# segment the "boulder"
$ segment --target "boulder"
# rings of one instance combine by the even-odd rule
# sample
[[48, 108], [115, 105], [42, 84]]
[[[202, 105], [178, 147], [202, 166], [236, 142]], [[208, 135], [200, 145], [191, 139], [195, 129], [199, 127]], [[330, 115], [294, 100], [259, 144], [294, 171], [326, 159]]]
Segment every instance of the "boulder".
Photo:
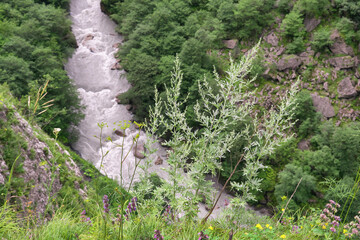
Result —
[[145, 158], [144, 151], [145, 153], [145, 148], [144, 144], [139, 142], [134, 149], [134, 155], [136, 158], [143, 159]]
[[310, 141], [305, 139], [301, 140], [298, 144], [298, 149], [303, 150], [301, 151], [308, 150], [309, 150], [310, 146]]
[[354, 52], [352, 48], [353, 47], [348, 46], [342, 38], [337, 30], [334, 30], [331, 35], [330, 37], [330, 41], [331, 40], [334, 42], [330, 47], [331, 52], [335, 54], [342, 54], [354, 56]]
[[94, 36], [90, 34], [89, 34], [84, 38], [83, 42], [84, 42], [94, 39]]
[[356, 88], [353, 86], [351, 81], [350, 77], [345, 77], [339, 84], [337, 90], [339, 94], [339, 98], [352, 98], [356, 96], [357, 94]]
[[126, 137], [126, 135], [124, 131], [119, 130], [115, 130], [115, 132], [114, 133], [119, 136], [124, 137]]
[[358, 62], [356, 57], [352, 58], [351, 56], [345, 56], [341, 57], [337, 57], [331, 58], [329, 59], [329, 63], [336, 68], [343, 69], [355, 67], [357, 65], [357, 61]]
[[162, 165], [163, 163], [163, 159], [160, 157], [158, 157], [156, 161], [153, 163], [156, 165]]
[[335, 112], [333, 107], [328, 97], [321, 97], [317, 94], [319, 93], [313, 93], [311, 95], [314, 107], [315, 107], [316, 111], [321, 113], [325, 118], [330, 118], [335, 116]]
[[118, 63], [120, 62], [116, 62], [113, 66], [112, 64], [111, 70], [118, 70], [122, 69], [122, 66]]
[[323, 89], [326, 91], [328, 91], [328, 82], [325, 82], [323, 85]]
[[279, 40], [275, 33], [273, 32], [271, 32], [271, 33], [264, 37], [264, 40], [268, 43], [275, 47], [278, 45], [279, 41]]
[[120, 43], [116, 43], [111, 46], [114, 48], [120, 48], [118, 47], [122, 44]]
[[234, 49], [237, 45], [238, 41], [237, 39], [234, 39], [230, 40], [223, 40], [223, 42], [226, 47], [226, 48], [230, 49]]
[[305, 17], [304, 22], [305, 28], [307, 32], [311, 32], [312, 31], [320, 24], [321, 20], [322, 19], [313, 18], [315, 17], [309, 18], [311, 17]]
[[277, 63], [277, 68], [280, 72], [281, 71], [288, 69], [295, 69], [299, 67], [302, 63], [302, 61], [300, 57], [295, 55], [284, 55]]

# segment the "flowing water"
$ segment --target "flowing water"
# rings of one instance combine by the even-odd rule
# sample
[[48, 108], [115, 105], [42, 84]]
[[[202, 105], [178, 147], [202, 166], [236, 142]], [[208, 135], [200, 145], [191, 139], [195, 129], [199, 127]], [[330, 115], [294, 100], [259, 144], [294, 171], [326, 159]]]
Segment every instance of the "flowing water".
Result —
[[[131, 146], [134, 138], [138, 132], [134, 127], [126, 129], [126, 135], [124, 143], [122, 138], [114, 134], [114, 127], [113, 123], [126, 120], [132, 120], [132, 115], [127, 110], [125, 106], [117, 104], [115, 100], [117, 95], [128, 90], [130, 86], [126, 79], [122, 70], [111, 70], [116, 62], [114, 55], [117, 51], [118, 44], [122, 43], [122, 37], [115, 32], [116, 24], [110, 20], [108, 16], [101, 12], [100, 5], [100, 0], [72, 0], [70, 7], [71, 18], [73, 23], [72, 30], [78, 43], [78, 47], [73, 55], [69, 60], [65, 67], [70, 78], [74, 80], [76, 86], [82, 100], [82, 104], [86, 107], [84, 120], [79, 124], [78, 129], [80, 133], [79, 139], [72, 147], [81, 154], [83, 158], [91, 162], [99, 169], [102, 163], [101, 171], [116, 180], [120, 180], [120, 166], [122, 151], [124, 156], [128, 152], [130, 152], [123, 164], [122, 176], [126, 186], [129, 182], [136, 162]], [[167, 173], [161, 168], [166, 168], [166, 151], [157, 144], [159, 150], [154, 158], [161, 157], [165, 162], [161, 165], [153, 165], [149, 170], [155, 172], [161, 177], [167, 179]], [[109, 127], [104, 127], [102, 135], [103, 143], [101, 147], [99, 139], [93, 136], [99, 137], [100, 133], [100, 129], [97, 124], [102, 122], [107, 123]], [[200, 216], [206, 215], [206, 211], [203, 204], [199, 207], [201, 211]], [[144, 132], [140, 134], [139, 142], [144, 142], [146, 139]], [[231, 197], [224, 194], [218, 205], [223, 205], [225, 198]], [[112, 137], [113, 143], [105, 141], [106, 137]], [[105, 154], [108, 150], [109, 152], [103, 160], [101, 160], [102, 153]], [[214, 217], [220, 210], [216, 209], [213, 214]], [[123, 146], [114, 148], [114, 143]]]

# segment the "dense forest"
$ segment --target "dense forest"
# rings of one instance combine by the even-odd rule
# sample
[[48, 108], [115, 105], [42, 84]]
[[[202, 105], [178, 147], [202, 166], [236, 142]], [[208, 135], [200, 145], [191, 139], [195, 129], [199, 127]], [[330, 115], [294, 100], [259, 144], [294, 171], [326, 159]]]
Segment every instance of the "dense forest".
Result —
[[[65, 60], [71, 55], [74, 48], [76, 48], [76, 42], [71, 32], [71, 23], [68, 18], [68, 13], [63, 9], [57, 6], [68, 8], [68, 1], [39, 1], [25, 0], [23, 1], [2, 1], [0, 4], [0, 24], [1, 28], [0, 41], [0, 70], [1, 74], [0, 79], [0, 83], [7, 83], [15, 97], [21, 98], [25, 106], [28, 105], [26, 114], [32, 117], [41, 125], [43, 129], [49, 133], [55, 128], [60, 128], [64, 130], [60, 134], [59, 138], [64, 142], [74, 141], [75, 136], [71, 129], [72, 124], [77, 124], [82, 118], [80, 102], [76, 90], [71, 81], [68, 77], [63, 65]], [[44, 86], [47, 81], [47, 95], [36, 104], [39, 88]], [[50, 5], [40, 4], [44, 2]]]
[[[116, 55], [132, 87], [118, 96], [119, 104], [131, 104], [136, 127], [143, 128], [154, 136], [161, 136], [162, 145], [168, 149], [166, 163], [169, 182], [148, 171], [152, 158], [137, 163], [143, 174], [133, 188], [120, 186], [68, 148], [76, 139], [77, 134], [74, 128], [83, 118], [82, 108], [76, 88], [64, 69], [64, 64], [77, 46], [69, 18], [70, 0], [3, 0], [0, 4], [0, 202], [0, 237], [6, 239], [291, 239], [359, 239], [360, 181], [360, 2], [356, 0], [141, 0], [101, 0], [101, 9], [117, 23], [117, 32], [125, 38]], [[234, 198], [228, 200], [222, 213], [215, 219], [208, 218], [216, 206], [209, 175], [216, 176]], [[199, 204], [205, 204], [209, 215], [199, 220]], [[246, 204], [259, 211], [255, 213], [244, 208]], [[148, 146], [143, 155], [148, 157], [151, 150]], [[119, 132], [130, 126], [121, 126]], [[102, 153], [102, 159], [109, 153]]]

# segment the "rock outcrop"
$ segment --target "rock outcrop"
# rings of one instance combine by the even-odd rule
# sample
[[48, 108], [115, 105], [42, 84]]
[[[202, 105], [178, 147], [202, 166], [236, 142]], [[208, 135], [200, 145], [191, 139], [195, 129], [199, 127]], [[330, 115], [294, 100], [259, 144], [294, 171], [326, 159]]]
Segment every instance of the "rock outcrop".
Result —
[[344, 69], [351, 68], [357, 66], [358, 62], [357, 58], [355, 56], [354, 58], [350, 56], [344, 56], [342, 57], [337, 57], [331, 58], [328, 60], [330, 64], [336, 68], [340, 69]]
[[145, 157], [144, 152], [145, 154], [145, 148], [144, 143], [139, 142], [139, 144], [138, 142], [135, 148], [134, 146], [134, 155], [135, 157], [140, 159], [144, 159]]
[[321, 97], [317, 94], [319, 93], [313, 93], [311, 95], [313, 102], [314, 108], [315, 106], [316, 111], [321, 113], [323, 117], [328, 118], [334, 117], [335, 116], [335, 112], [333, 106], [332, 106], [329, 98], [327, 97]]
[[313, 31], [320, 23], [321, 21], [321, 19], [307, 17], [304, 19], [304, 23], [306, 31], [309, 32]]
[[356, 96], [357, 96], [358, 93], [357, 93], [356, 89], [352, 84], [350, 77], [346, 77], [340, 82], [337, 89], [339, 96], [339, 98], [352, 98]]
[[[86, 194], [86, 189], [81, 189], [78, 180], [82, 181], [82, 176], [79, 168], [70, 156], [70, 154], [64, 149], [53, 139], [43, 136], [40, 138], [41, 130], [36, 127], [31, 126], [23, 117], [14, 110], [13, 110], [11, 125], [11, 130], [22, 139], [26, 142], [26, 147], [20, 147], [21, 156], [17, 160], [22, 167], [23, 171], [17, 172], [16, 179], [23, 179], [26, 189], [26, 195], [21, 195], [16, 198], [20, 201], [20, 205], [25, 212], [25, 207], [30, 207], [38, 216], [42, 216], [48, 210], [53, 210], [57, 207], [56, 204], [49, 205], [50, 199], [55, 197], [62, 187], [62, 183], [60, 169], [68, 171], [67, 174], [74, 176], [72, 184], [78, 191]], [[8, 143], [0, 142], [0, 184], [3, 184], [9, 173], [9, 167], [2, 155], [2, 147]], [[0, 115], [5, 117], [4, 121], [10, 120], [7, 114], [7, 109], [4, 104], [0, 111]]]
[[234, 49], [237, 45], [238, 44], [238, 40], [237, 39], [233, 39], [231, 40], [223, 40], [223, 42], [226, 47], [226, 48], [230, 49]]
[[331, 41], [333, 41], [333, 43], [330, 47], [331, 52], [335, 54], [342, 54], [354, 56], [354, 52], [352, 48], [353, 47], [348, 46], [342, 38], [339, 33], [338, 30], [334, 30], [331, 35], [330, 38]]
[[295, 69], [299, 67], [302, 63], [302, 61], [300, 57], [295, 55], [284, 55], [277, 63], [277, 68], [280, 72], [281, 71], [288, 69]]
[[264, 38], [265, 41], [275, 47], [278, 46], [279, 40], [279, 39], [275, 33], [273, 32], [270, 33], [266, 36]]

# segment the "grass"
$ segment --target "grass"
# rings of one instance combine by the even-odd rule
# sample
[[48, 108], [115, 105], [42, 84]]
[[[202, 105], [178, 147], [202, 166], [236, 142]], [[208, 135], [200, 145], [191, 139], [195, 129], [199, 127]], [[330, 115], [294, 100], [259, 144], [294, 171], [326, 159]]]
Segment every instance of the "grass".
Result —
[[[258, 215], [251, 211], [243, 209], [231, 209], [230, 205], [217, 220], [211, 220], [202, 225], [199, 219], [188, 219], [182, 218], [174, 220], [168, 215], [164, 214], [162, 207], [157, 204], [155, 200], [150, 199], [137, 202], [137, 209], [130, 214], [128, 219], [123, 221], [124, 228], [123, 239], [154, 239], [154, 231], [158, 229], [165, 240], [176, 239], [183, 240], [198, 239], [201, 232], [209, 237], [204, 239], [220, 240], [237, 239], [261, 240], [266, 239], [348, 239], [341, 226], [337, 227], [338, 235], [330, 231], [331, 223], [322, 222], [320, 216], [321, 210], [314, 209], [285, 213], [278, 225], [279, 213], [272, 217]], [[71, 210], [61, 207], [56, 211], [51, 220], [40, 225], [33, 224], [29, 226], [25, 220], [16, 219], [16, 213], [8, 206], [0, 215], [0, 239], [35, 239], [40, 240], [57, 239], [82, 239], [86, 240], [99, 239], [120, 239], [119, 231], [118, 210], [113, 206], [108, 213], [104, 213], [101, 204], [92, 209], [92, 214], [81, 215], [78, 208]], [[86, 220], [87, 216], [91, 220]]]

